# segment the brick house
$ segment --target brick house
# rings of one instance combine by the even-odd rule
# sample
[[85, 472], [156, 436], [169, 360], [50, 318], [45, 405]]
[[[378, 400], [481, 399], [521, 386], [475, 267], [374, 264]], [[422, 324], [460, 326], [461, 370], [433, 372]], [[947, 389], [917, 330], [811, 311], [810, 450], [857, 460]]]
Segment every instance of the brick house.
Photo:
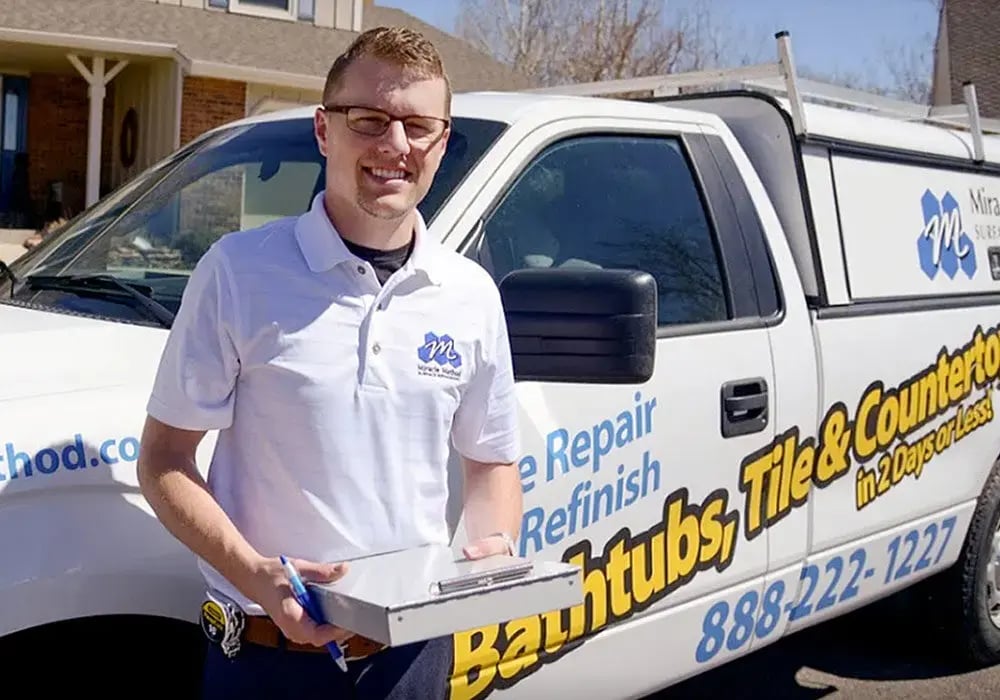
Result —
[[939, 106], [964, 103], [963, 83], [971, 81], [975, 84], [980, 113], [987, 118], [1000, 118], [1000, 52], [997, 48], [997, 37], [1000, 32], [1000, 2], [996, 0], [942, 0], [936, 47], [932, 91], [932, 105]]
[[317, 103], [330, 62], [364, 29], [381, 25], [407, 25], [424, 33], [439, 46], [456, 91], [530, 88], [530, 82], [468, 44], [398, 10], [378, 6], [371, 0], [44, 0], [1, 0], [0, 13], [0, 227], [35, 227], [59, 213], [73, 215], [207, 129], [241, 117], [287, 106]]

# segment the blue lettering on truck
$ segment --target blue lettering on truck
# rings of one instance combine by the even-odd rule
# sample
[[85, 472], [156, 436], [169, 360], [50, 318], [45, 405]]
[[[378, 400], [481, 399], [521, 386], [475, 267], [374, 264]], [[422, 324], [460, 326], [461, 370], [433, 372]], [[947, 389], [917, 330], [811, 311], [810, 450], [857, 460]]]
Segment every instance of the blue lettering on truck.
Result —
[[132, 436], [104, 439], [91, 445], [80, 434], [76, 434], [71, 442], [63, 445], [47, 447], [32, 453], [19, 449], [14, 443], [8, 442], [0, 447], [0, 483], [9, 479], [27, 478], [54, 474], [61, 469], [69, 471], [75, 471], [112, 465], [120, 462], [133, 463], [137, 460], [139, 452], [139, 440]]
[[560, 542], [658, 491], [661, 486], [661, 464], [647, 448], [635, 462], [627, 466], [615, 459], [614, 452], [651, 436], [653, 431], [653, 412], [657, 402], [655, 397], [644, 401], [641, 392], [635, 392], [633, 405], [584, 429], [573, 433], [560, 426], [546, 435], [544, 458], [538, 459], [529, 453], [519, 461], [523, 493], [528, 493], [535, 488], [537, 478], [549, 482], [563, 476], [582, 474], [597, 475], [611, 468], [613, 475], [605, 484], [595, 485], [596, 479], [584, 478], [576, 482], [565, 505], [547, 509], [544, 505], [536, 505], [525, 512], [522, 519], [520, 553], [524, 556]]
[[956, 524], [956, 516], [949, 516], [938, 522], [931, 522], [922, 529], [915, 528], [893, 538], [887, 545], [888, 565], [884, 573], [869, 564], [870, 557], [867, 547], [858, 547], [848, 556], [837, 555], [827, 561], [823, 567], [815, 563], [806, 564], [800, 571], [801, 597], [785, 600], [786, 586], [782, 579], [775, 580], [760, 597], [756, 589], [748, 590], [732, 605], [725, 599], [708, 608], [702, 623], [702, 635], [695, 651], [696, 663], [708, 663], [723, 649], [734, 652], [742, 648], [753, 638], [763, 640], [771, 634], [785, 615], [789, 621], [797, 621], [858, 596], [861, 581], [875, 578], [879, 585], [888, 585], [923, 569], [938, 564], [947, 548]]

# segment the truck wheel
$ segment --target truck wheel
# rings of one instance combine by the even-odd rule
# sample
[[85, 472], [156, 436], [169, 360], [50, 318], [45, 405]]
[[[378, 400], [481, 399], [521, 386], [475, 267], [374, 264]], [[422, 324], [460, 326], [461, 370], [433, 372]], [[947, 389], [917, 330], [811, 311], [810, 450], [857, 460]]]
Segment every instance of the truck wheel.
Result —
[[959, 641], [966, 657], [976, 665], [990, 665], [1000, 662], [1000, 462], [994, 464], [977, 504], [960, 557], [952, 572], [951, 582], [956, 584], [961, 608], [954, 620], [958, 623]]

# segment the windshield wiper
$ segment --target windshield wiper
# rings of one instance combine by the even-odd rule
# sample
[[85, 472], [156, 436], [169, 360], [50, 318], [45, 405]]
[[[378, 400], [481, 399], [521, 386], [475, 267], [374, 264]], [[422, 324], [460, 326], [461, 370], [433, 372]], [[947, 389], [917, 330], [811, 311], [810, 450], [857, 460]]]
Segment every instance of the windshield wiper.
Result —
[[13, 290], [18, 281], [18, 279], [8, 265], [2, 260], [0, 260], [0, 275], [8, 278], [11, 284], [10, 293], [11, 298], [13, 298]]
[[115, 290], [126, 294], [165, 328], [170, 328], [174, 319], [174, 313], [150, 297], [151, 291], [139, 291], [148, 287], [124, 281], [107, 274], [85, 274], [81, 275], [56, 276], [32, 275], [22, 280], [35, 289], [94, 292]]

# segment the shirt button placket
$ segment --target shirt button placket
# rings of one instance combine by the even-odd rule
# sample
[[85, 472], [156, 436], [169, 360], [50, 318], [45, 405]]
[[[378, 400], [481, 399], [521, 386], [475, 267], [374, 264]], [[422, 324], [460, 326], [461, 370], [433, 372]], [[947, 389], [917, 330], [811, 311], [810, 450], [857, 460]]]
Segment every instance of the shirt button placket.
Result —
[[383, 297], [387, 291], [383, 288], [377, 292], [373, 305], [370, 309], [367, 321], [368, 331], [368, 351], [364, 376], [364, 383], [370, 386], [384, 387], [386, 380], [384, 375], [386, 368], [382, 366], [381, 357], [384, 348], [379, 339], [381, 332], [381, 326], [378, 320], [382, 315], [377, 313], [384, 310], [386, 302]]

